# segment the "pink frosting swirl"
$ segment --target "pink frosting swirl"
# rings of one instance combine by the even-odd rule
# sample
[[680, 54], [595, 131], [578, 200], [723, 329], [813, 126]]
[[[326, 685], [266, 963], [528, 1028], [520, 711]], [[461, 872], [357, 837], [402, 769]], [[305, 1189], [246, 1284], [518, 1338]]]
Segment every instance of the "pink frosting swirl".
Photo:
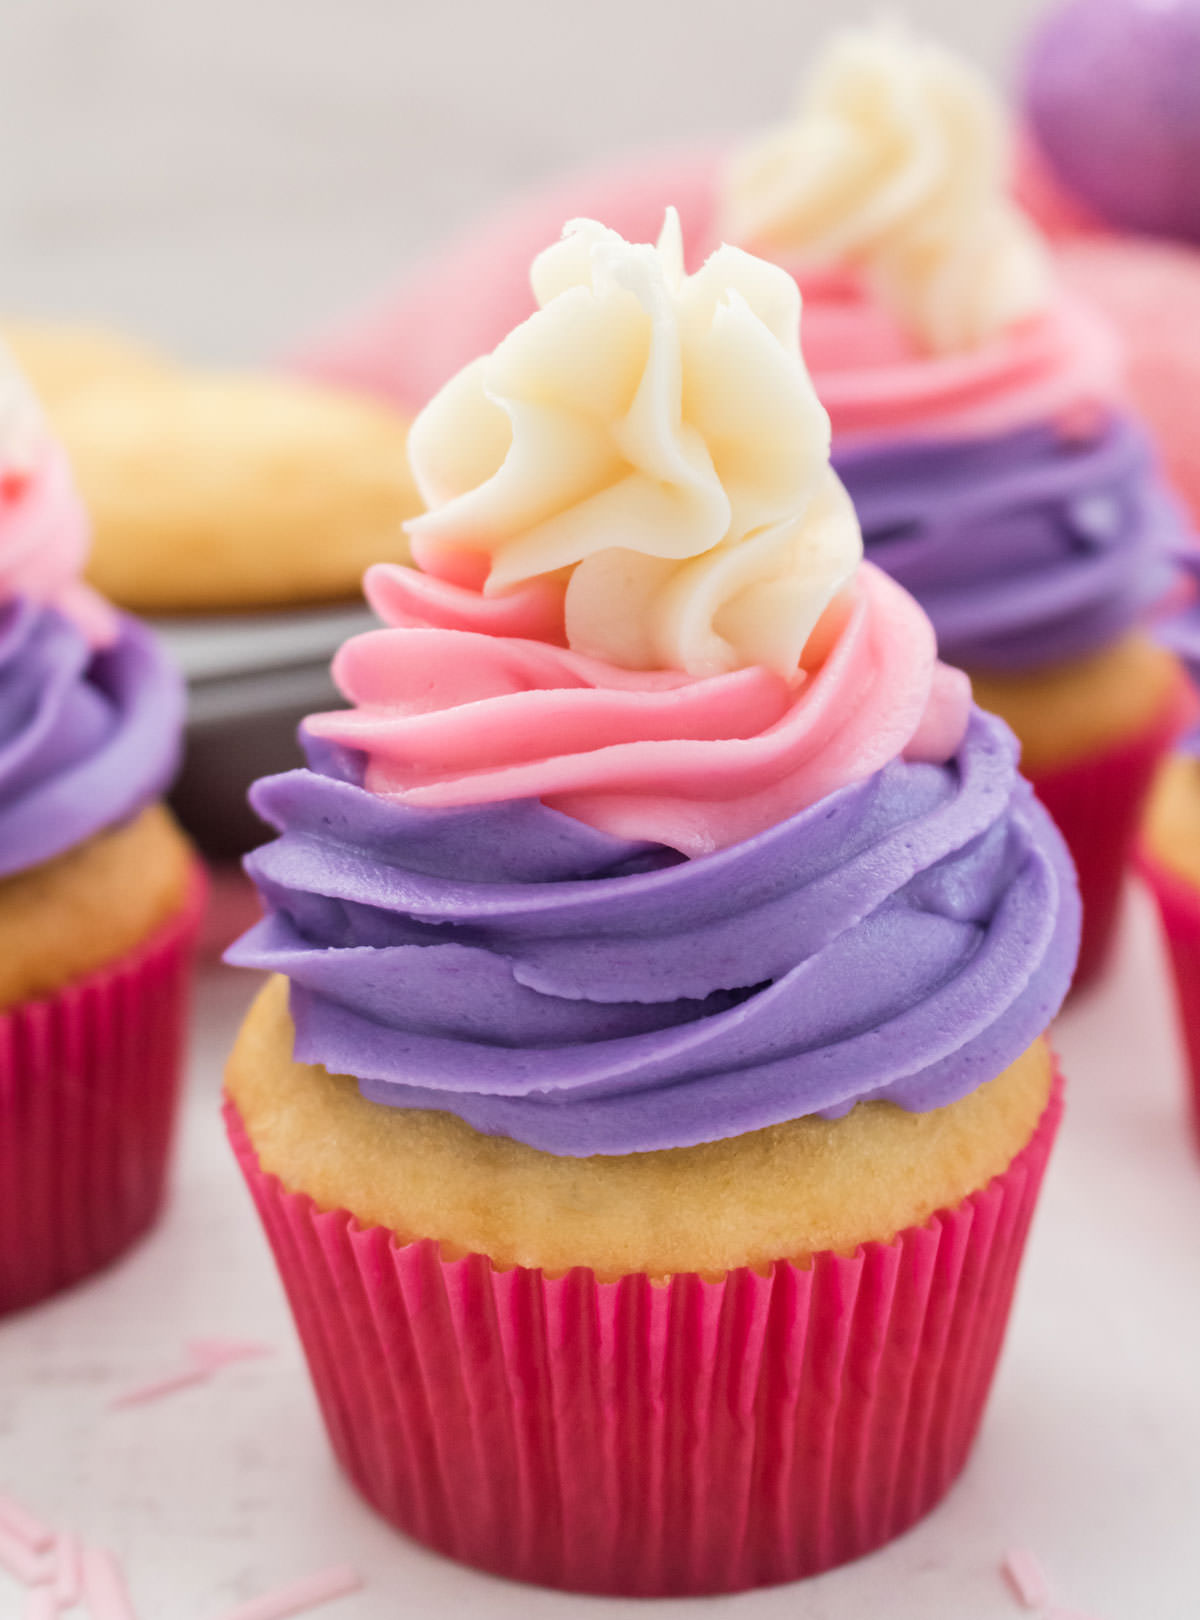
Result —
[[118, 626], [114, 610], [79, 578], [90, 540], [88, 520], [73, 483], [64, 452], [47, 437], [30, 465], [0, 466], [0, 604], [22, 597], [57, 609], [77, 624], [93, 647], [110, 645], [116, 638]]
[[805, 282], [804, 347], [820, 399], [829, 412], [839, 450], [861, 441], [916, 435], [939, 439], [999, 434], [1046, 421], [1085, 423], [1122, 397], [1123, 389], [1120, 350], [1111, 328], [1083, 305], [1062, 297], [1044, 313], [1016, 325], [974, 349], [935, 355], [916, 350], [892, 316], [856, 282]]
[[545, 581], [491, 600], [470, 587], [381, 564], [366, 576], [367, 597], [389, 627], [353, 638], [334, 660], [335, 679], [355, 709], [315, 716], [306, 723], [311, 734], [364, 753], [367, 789], [412, 805], [447, 807], [532, 797], [607, 833], [662, 843], [694, 857], [734, 844], [869, 776], [897, 757], [941, 764], [954, 754], [965, 732], [971, 699], [968, 678], [938, 662], [932, 627], [914, 600], [868, 564], [819, 625], [793, 681], [758, 665], [708, 677], [618, 668], [561, 646], [561, 597]]

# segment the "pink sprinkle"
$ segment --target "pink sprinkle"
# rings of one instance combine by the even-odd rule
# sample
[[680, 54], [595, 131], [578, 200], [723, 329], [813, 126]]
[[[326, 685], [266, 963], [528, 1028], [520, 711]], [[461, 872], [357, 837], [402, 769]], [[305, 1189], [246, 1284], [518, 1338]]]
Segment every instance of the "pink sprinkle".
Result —
[[19, 1539], [6, 1529], [0, 1528], [0, 1567], [26, 1586], [35, 1586], [52, 1579], [53, 1567], [51, 1561], [36, 1552], [23, 1540]]
[[22, 1612], [22, 1620], [58, 1620], [60, 1609], [52, 1589], [46, 1586], [41, 1586], [29, 1591]]
[[322, 1604], [360, 1589], [364, 1583], [357, 1572], [348, 1566], [340, 1566], [304, 1578], [245, 1604], [224, 1616], [222, 1620], [287, 1620]]
[[151, 1402], [162, 1397], [207, 1381], [211, 1371], [206, 1365], [197, 1365], [132, 1389], [115, 1398], [111, 1403], [112, 1409], [121, 1409]]
[[55, 1567], [54, 1593], [60, 1608], [69, 1609], [79, 1602], [82, 1589], [82, 1543], [74, 1533], [63, 1533], [56, 1539], [54, 1557]]
[[28, 473], [14, 469], [9, 469], [0, 474], [0, 498], [9, 501], [15, 501], [23, 494], [30, 484], [30, 477]]
[[274, 1346], [263, 1342], [238, 1340], [223, 1338], [207, 1338], [190, 1341], [186, 1350], [196, 1363], [210, 1371], [214, 1372], [239, 1361], [262, 1358], [274, 1354]]
[[83, 1554], [83, 1584], [85, 1600], [92, 1620], [137, 1620], [120, 1566], [113, 1554], [105, 1549], [87, 1547]]
[[4, 1528], [23, 1541], [35, 1552], [46, 1551], [54, 1540], [54, 1531], [30, 1512], [21, 1504], [8, 1495], [0, 1494], [0, 1527]]
[[1044, 1571], [1035, 1554], [1027, 1548], [1014, 1548], [1007, 1553], [1002, 1568], [1007, 1579], [1020, 1604], [1028, 1610], [1036, 1610], [1044, 1607], [1049, 1601], [1050, 1596], [1048, 1582]]

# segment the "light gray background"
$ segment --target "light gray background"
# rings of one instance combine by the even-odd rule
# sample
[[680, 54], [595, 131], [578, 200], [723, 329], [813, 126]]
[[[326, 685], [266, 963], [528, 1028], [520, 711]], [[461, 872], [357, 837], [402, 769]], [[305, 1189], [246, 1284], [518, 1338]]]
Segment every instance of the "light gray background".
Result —
[[[510, 189], [611, 151], [753, 127], [778, 114], [788, 101], [811, 44], [838, 19], [879, 15], [880, 6], [816, 0], [195, 0], [0, 0], [0, 310], [112, 319], [203, 358], [263, 357], [387, 285], [396, 268]], [[1040, 0], [911, 0], [905, 12], [1006, 76]]]

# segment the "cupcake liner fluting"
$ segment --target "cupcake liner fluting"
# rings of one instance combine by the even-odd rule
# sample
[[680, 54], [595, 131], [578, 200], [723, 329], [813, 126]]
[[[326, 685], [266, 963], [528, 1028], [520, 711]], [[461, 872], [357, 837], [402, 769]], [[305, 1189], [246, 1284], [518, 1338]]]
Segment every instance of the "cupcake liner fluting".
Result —
[[262, 1169], [233, 1103], [225, 1105], [229, 1134], [281, 1271], [335, 1452], [357, 1489], [391, 1524], [451, 1558], [506, 1577], [575, 1591], [646, 1596], [712, 1594], [795, 1580], [858, 1557], [901, 1533], [938, 1503], [965, 1464], [981, 1418], [1006, 1326], [1022, 1249], [1061, 1112], [1061, 1082], [1056, 1078], [1052, 1099], [1031, 1141], [1001, 1175], [957, 1206], [881, 1245], [707, 1279], [695, 1273], [602, 1281], [583, 1267], [555, 1277], [525, 1267], [498, 1268], [480, 1254], [446, 1260], [432, 1241], [402, 1243], [386, 1228], [361, 1226], [345, 1211], [323, 1212]]
[[0, 1012], [0, 1313], [29, 1305], [88, 1276], [111, 1262], [151, 1225], [161, 1206], [179, 1089], [192, 954], [204, 904], [204, 882], [197, 867], [184, 906], [148, 940], [120, 960], [43, 998]]
[[1083, 906], [1082, 937], [1073, 990], [1080, 990], [1095, 982], [1105, 971], [1115, 941], [1126, 874], [1134, 854], [1146, 804], [1158, 765], [1173, 743], [1192, 710], [1182, 688], [1176, 688], [1153, 721], [1138, 734], [1103, 751], [1060, 767], [1025, 772], [1062, 834], [1076, 864]]
[[1143, 849], [1139, 866], [1157, 901], [1172, 970], [1189, 1083], [1189, 1096], [1196, 1142], [1200, 1148], [1200, 890]]

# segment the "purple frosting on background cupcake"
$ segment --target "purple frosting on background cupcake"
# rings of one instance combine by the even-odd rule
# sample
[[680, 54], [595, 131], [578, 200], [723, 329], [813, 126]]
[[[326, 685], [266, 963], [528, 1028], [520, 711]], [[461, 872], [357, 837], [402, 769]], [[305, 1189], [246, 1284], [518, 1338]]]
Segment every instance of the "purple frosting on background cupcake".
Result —
[[62, 853], [141, 810], [164, 793], [178, 763], [185, 696], [180, 675], [150, 632], [130, 618], [122, 618], [116, 642], [97, 651], [75, 623], [56, 610], [19, 598], [0, 606], [0, 877], [23, 871]]
[[283, 834], [248, 859], [269, 914], [230, 954], [238, 964], [289, 975], [299, 1057], [357, 1077], [366, 1097], [385, 1104], [450, 1110], [477, 1128], [567, 1156], [652, 1150], [725, 1137], [811, 1113], [836, 1117], [860, 1101], [882, 1097], [914, 1111], [941, 1107], [997, 1075], [1045, 1029], [1067, 993], [1081, 922], [1072, 866], [1059, 836], [1016, 770], [1016, 743], [1003, 723], [976, 710], [959, 754], [945, 767], [899, 761], [745, 842], [690, 861], [661, 846], [627, 843], [529, 800], [424, 811], [367, 793], [357, 784], [354, 756], [313, 751], [308, 769], [266, 779], [253, 791], [257, 810]]
[[1082, 656], [1105, 646], [1136, 625], [1170, 582], [1170, 559], [1183, 540], [1186, 520], [1162, 482], [1147, 437], [1128, 417], [1116, 414], [1088, 437], [1043, 425], [988, 439], [920, 441], [842, 451], [833, 458], [859, 513], [868, 557], [916, 596], [934, 624], [942, 658], [969, 669], [1000, 672], [1032, 669]]

